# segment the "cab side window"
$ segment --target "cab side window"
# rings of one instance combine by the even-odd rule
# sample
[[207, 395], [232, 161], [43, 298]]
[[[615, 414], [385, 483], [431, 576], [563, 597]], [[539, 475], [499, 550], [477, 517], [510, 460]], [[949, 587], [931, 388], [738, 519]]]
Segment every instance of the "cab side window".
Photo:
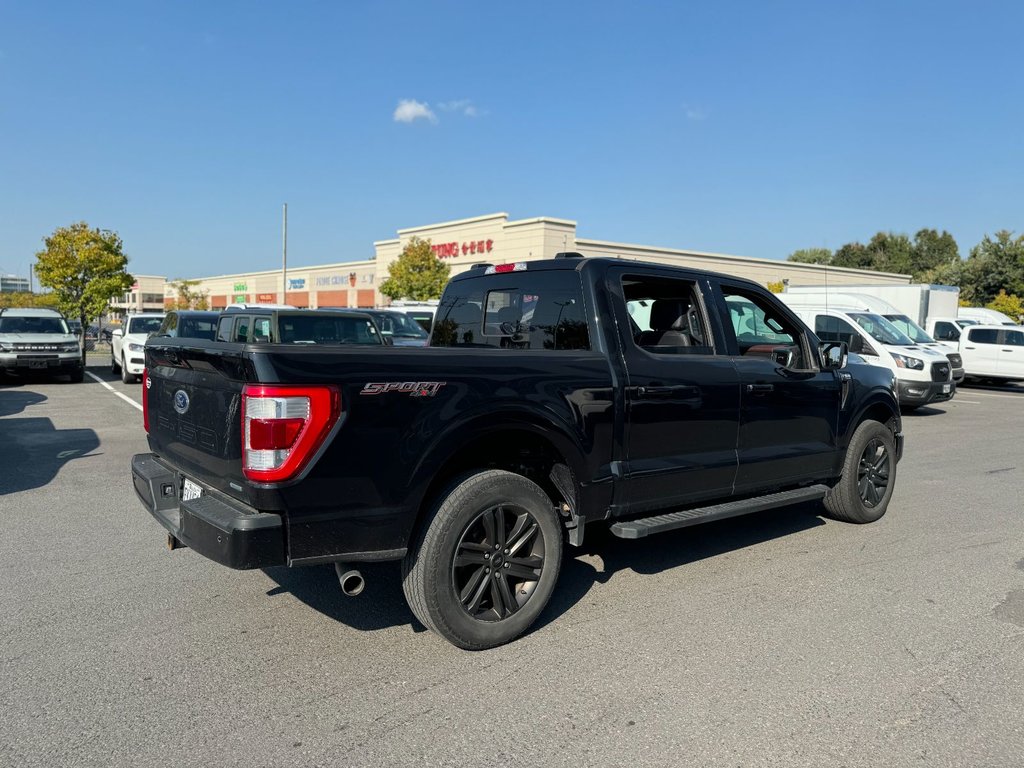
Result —
[[630, 324], [630, 334], [635, 345], [646, 352], [653, 354], [714, 354], [712, 342], [695, 283], [691, 281], [658, 277], [625, 275], [622, 279], [622, 288]]
[[766, 357], [790, 369], [805, 369], [810, 367], [803, 348], [803, 334], [799, 326], [795, 325], [764, 297], [724, 285], [722, 289], [740, 356]]
[[1020, 346], [1024, 347], [1024, 332], [1015, 330], [1009, 330], [1004, 333], [1006, 334], [1005, 343], [1010, 346]]
[[960, 337], [960, 332], [954, 324], [946, 321], [938, 321], [935, 326], [935, 338], [939, 340], [957, 341]]
[[995, 329], [968, 329], [968, 339], [970, 342], [984, 344], [996, 344], [998, 340], [999, 331]]
[[234, 336], [234, 341], [242, 343], [246, 343], [249, 338], [249, 330], [251, 323], [251, 318], [247, 316], [238, 317], [235, 323]]

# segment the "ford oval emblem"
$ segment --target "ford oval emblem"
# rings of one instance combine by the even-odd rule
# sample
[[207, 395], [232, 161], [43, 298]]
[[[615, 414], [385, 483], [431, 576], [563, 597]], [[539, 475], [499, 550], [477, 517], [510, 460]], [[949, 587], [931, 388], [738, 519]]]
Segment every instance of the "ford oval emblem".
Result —
[[189, 407], [190, 402], [187, 393], [181, 389], [175, 392], [173, 399], [173, 405], [174, 409], [177, 413], [182, 415], [186, 413]]

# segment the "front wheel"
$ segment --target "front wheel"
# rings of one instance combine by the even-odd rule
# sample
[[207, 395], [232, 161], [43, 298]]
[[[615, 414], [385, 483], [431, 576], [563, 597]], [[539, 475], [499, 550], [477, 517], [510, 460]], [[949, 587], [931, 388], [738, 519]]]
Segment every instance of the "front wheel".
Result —
[[861, 423], [855, 431], [848, 447], [840, 480], [825, 496], [824, 503], [827, 510], [836, 519], [856, 523], [874, 522], [884, 515], [893, 492], [896, 478], [896, 459], [895, 440], [892, 433], [885, 425], [873, 420], [868, 420]]
[[426, 626], [460, 648], [475, 650], [493, 647], [511, 641], [529, 628], [545, 607], [557, 581], [562, 555], [562, 528], [553, 503], [539, 486], [522, 476], [500, 470], [486, 470], [462, 477], [441, 499], [403, 562], [403, 589], [412, 612]]
[[112, 353], [111, 360], [111, 373], [115, 375], [121, 373], [121, 366], [117, 363], [116, 359]]
[[122, 382], [126, 384], [131, 383], [135, 380], [135, 376], [129, 373], [124, 359], [122, 356], [120, 367], [121, 374], [121, 378]]

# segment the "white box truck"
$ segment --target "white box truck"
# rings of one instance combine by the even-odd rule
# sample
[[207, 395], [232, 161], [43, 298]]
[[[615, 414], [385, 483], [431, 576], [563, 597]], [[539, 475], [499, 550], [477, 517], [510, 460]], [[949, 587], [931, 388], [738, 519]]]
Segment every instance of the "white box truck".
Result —
[[906, 285], [823, 285], [789, 286], [786, 292], [790, 294], [809, 293], [845, 293], [866, 294], [882, 299], [910, 318], [921, 327], [927, 328], [929, 317], [958, 317], [960, 287], [934, 284], [908, 284]]

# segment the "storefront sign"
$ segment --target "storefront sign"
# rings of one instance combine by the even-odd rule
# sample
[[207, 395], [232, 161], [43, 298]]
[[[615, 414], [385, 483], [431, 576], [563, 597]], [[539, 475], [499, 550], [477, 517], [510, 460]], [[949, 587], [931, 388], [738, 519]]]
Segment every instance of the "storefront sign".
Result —
[[246, 294], [237, 294], [233, 296], [233, 303], [245, 303], [247, 298]]
[[243, 282], [239, 283], [235, 283], [232, 291], [238, 292], [242, 292], [247, 291], [247, 284]]
[[301, 290], [305, 288], [305, 282], [306, 282], [304, 278], [294, 279], [296, 278], [289, 278], [288, 283], [288, 290]]
[[315, 277], [315, 285], [318, 287], [345, 285], [349, 282], [349, 277], [346, 275], [325, 275]]
[[479, 254], [490, 253], [493, 247], [493, 241], [492, 239], [474, 241], [454, 242], [435, 244], [430, 247], [438, 258], [455, 258], [461, 255]]
[[258, 303], [274, 303], [277, 297], [275, 293], [258, 293], [256, 296]]

